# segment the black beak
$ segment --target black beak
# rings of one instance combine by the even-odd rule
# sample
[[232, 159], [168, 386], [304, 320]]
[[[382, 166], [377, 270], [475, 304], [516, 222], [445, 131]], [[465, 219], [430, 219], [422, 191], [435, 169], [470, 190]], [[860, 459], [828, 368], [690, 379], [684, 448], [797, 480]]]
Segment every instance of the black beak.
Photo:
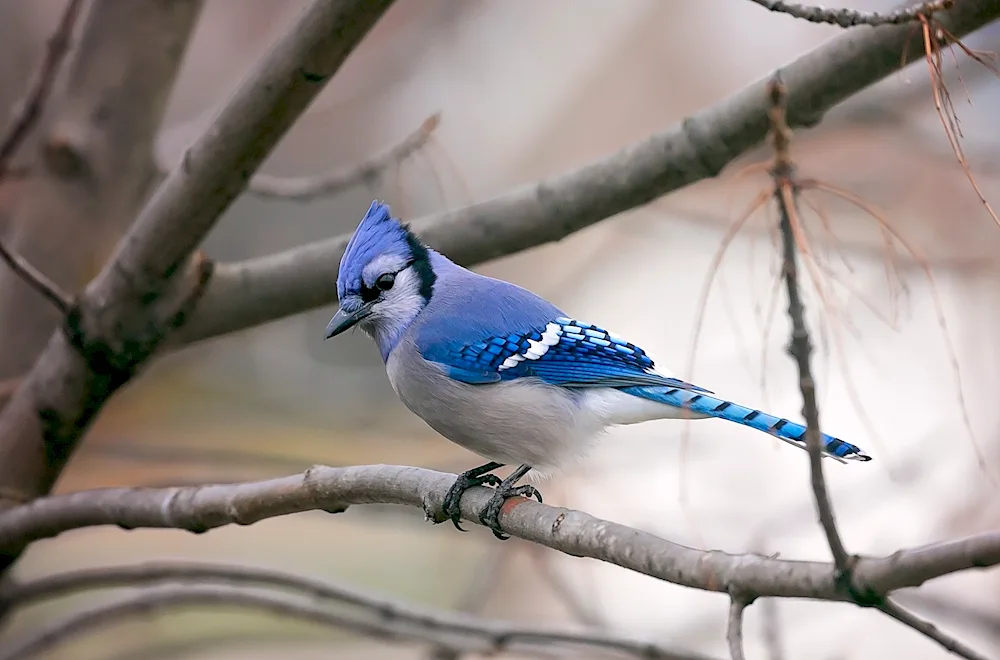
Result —
[[346, 312], [342, 309], [338, 310], [327, 325], [325, 338], [329, 339], [347, 330], [371, 314], [371, 309], [370, 305], [365, 305], [353, 312]]

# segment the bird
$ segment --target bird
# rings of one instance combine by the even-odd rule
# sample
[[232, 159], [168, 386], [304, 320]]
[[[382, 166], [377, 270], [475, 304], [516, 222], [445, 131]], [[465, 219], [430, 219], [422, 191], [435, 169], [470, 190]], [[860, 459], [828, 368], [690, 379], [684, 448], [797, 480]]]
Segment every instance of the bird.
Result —
[[[499, 539], [507, 538], [499, 523], [501, 507], [508, 497], [543, 498], [534, 485], [516, 483], [534, 469], [533, 477], [548, 475], [584, 455], [598, 437], [609, 427], [673, 418], [695, 419], [718, 418], [764, 432], [806, 450], [806, 426], [717, 397], [713, 392], [679, 379], [657, 366], [642, 348], [600, 327], [574, 318], [541, 297], [517, 285], [468, 270], [423, 243], [408, 225], [393, 217], [389, 206], [375, 199], [350, 238], [340, 262], [336, 286], [340, 305], [325, 329], [326, 340], [356, 327], [371, 337], [380, 352], [390, 384], [405, 406], [439, 434], [489, 461], [458, 475], [443, 501], [443, 513], [459, 530], [461, 496], [474, 486], [494, 486], [494, 494], [478, 517]], [[868, 461], [872, 458], [857, 446], [824, 433], [820, 435], [823, 455], [839, 461]], [[504, 480], [491, 472], [507, 465], [518, 465]]]

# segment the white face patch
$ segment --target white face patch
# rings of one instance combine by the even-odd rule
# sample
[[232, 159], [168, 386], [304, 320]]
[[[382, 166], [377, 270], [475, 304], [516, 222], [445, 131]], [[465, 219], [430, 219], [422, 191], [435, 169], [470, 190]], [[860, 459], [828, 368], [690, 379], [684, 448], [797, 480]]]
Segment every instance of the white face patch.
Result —
[[407, 259], [402, 256], [390, 254], [383, 254], [373, 259], [362, 269], [362, 280], [368, 287], [372, 286], [377, 278], [381, 275], [387, 273], [395, 273], [404, 267], [407, 263]]
[[[408, 326], [424, 307], [426, 302], [420, 292], [421, 283], [419, 277], [411, 266], [397, 273], [392, 288], [382, 293], [381, 299], [372, 306], [370, 315], [362, 321], [363, 328], [371, 335], [395, 336]], [[380, 269], [379, 275], [388, 271]]]

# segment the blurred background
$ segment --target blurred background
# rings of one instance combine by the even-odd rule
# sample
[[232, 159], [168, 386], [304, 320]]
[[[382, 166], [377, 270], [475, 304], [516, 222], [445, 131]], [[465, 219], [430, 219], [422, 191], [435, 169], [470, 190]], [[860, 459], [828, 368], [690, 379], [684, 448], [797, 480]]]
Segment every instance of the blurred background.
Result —
[[[438, 111], [442, 122], [425, 145], [366, 184], [304, 202], [242, 196], [203, 248], [223, 262], [260, 255], [353, 230], [373, 198], [385, 199], [404, 220], [467, 204], [599, 158], [728, 96], [840, 31], [772, 14], [744, 0], [552, 0], [543, 4], [524, 0], [404, 0], [392, 7], [262, 169], [269, 175], [306, 176], [351, 165], [396, 145]], [[919, 62], [838, 108], [818, 128], [796, 133], [792, 152], [802, 174], [847, 190], [877, 206], [910, 247], [887, 248], [877, 220], [829, 194], [808, 191], [803, 209], [811, 241], [809, 313], [824, 430], [864, 447], [876, 459], [869, 464], [825, 465], [840, 527], [849, 551], [874, 555], [998, 527], [1000, 426], [997, 320], [1000, 315], [1000, 234], [953, 155], [933, 103], [927, 67]], [[375, 347], [361, 333], [322, 342], [333, 306], [197, 345], [161, 359], [108, 406], [59, 484], [59, 492], [111, 485], [166, 485], [259, 479], [298, 471], [312, 464], [399, 463], [458, 472], [481, 461], [423, 426], [394, 396]], [[334, 516], [312, 512], [199, 535], [166, 531], [83, 530], [33, 545], [18, 566], [18, 576], [157, 558], [198, 558], [283, 568], [434, 606], [467, 609], [508, 620], [605, 629], [723, 657], [727, 597], [677, 587], [598, 562], [571, 558], [515, 540], [500, 544], [478, 526], [467, 534], [426, 523], [416, 509], [366, 506]], [[762, 169], [738, 173], [770, 156], [764, 147], [729, 167], [723, 174], [549, 245], [481, 266], [478, 271], [512, 280], [547, 297], [569, 313], [625, 335], [679, 375], [742, 403], [801, 420], [795, 365], [784, 352], [789, 332], [778, 274], [773, 209], [755, 212], [715, 270], [713, 263], [728, 228], [768, 182]], [[692, 546], [827, 561], [830, 555], [814, 512], [806, 455], [751, 430], [715, 421], [662, 421], [614, 430], [588, 458], [543, 486], [546, 502], [576, 508]], [[132, 620], [61, 648], [58, 658], [430, 658], [426, 647], [388, 644], [245, 613], [201, 610]], [[158, 143], [158, 158], [169, 168], [306, 2], [299, 0], [208, 0], [186, 56]], [[782, 600], [748, 609], [744, 636], [749, 658], [945, 658], [946, 651], [884, 616], [845, 605]], [[958, 50], [945, 56], [946, 78], [961, 124], [965, 154], [985, 196], [1000, 208], [1000, 80]], [[935, 581], [905, 602], [980, 649], [1000, 652], [1000, 582], [994, 574], [972, 572]], [[0, 4], [0, 108], [18, 101], [63, 8], [62, 0], [6, 0]], [[23, 631], [106, 595], [91, 594], [29, 608], [17, 617], [16, 628]], [[1000, 25], [965, 39], [970, 48], [1000, 51]], [[889, 9], [891, 2], [854, 0], [859, 9]], [[701, 291], [715, 272], [707, 301]]]

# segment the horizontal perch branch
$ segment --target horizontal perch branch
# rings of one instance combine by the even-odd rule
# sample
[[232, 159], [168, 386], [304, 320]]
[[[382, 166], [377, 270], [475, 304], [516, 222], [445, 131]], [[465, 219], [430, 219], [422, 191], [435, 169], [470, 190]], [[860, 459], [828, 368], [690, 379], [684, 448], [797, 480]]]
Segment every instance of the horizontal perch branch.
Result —
[[[438, 518], [444, 495], [453, 482], [454, 475], [415, 467], [375, 465], [338, 468], [317, 466], [301, 474], [258, 482], [159, 489], [104, 489], [45, 497], [0, 514], [0, 552], [11, 552], [32, 541], [87, 526], [116, 525], [126, 528], [175, 528], [198, 532], [230, 524], [248, 525], [267, 518], [310, 510], [343, 511], [348, 505], [371, 503], [408, 505], [422, 508], [429, 517]], [[500, 522], [507, 533], [574, 556], [595, 558], [678, 585], [716, 592], [737, 593], [749, 598], [760, 596], [792, 597], [841, 601], [846, 598], [832, 563], [784, 560], [753, 554], [736, 555], [718, 551], [693, 549], [626, 526], [596, 518], [580, 512], [516, 498], [506, 505]], [[1000, 532], [990, 532], [962, 539], [902, 550], [885, 557], [858, 557], [853, 568], [853, 588], [858, 593], [884, 595], [893, 590], [913, 586], [956, 571], [995, 566], [1000, 562]], [[478, 513], [486, 504], [493, 491], [480, 487], [469, 491], [462, 501], [462, 518], [478, 524]]]

